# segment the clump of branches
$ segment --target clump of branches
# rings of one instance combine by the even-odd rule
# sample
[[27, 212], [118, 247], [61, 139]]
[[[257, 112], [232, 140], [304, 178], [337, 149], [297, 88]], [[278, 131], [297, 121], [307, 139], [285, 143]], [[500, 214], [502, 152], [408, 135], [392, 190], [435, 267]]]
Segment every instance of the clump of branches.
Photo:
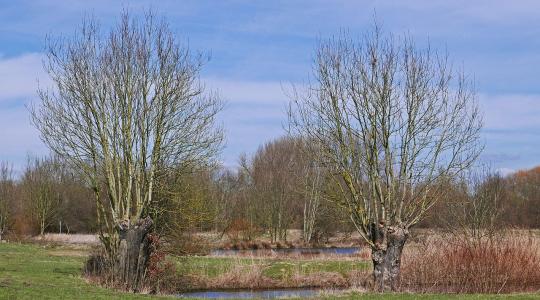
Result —
[[491, 171], [486, 167], [480, 167], [466, 173], [455, 186], [461, 190], [461, 196], [454, 199], [448, 199], [447, 204], [446, 215], [440, 217], [445, 219], [446, 228], [451, 233], [465, 238], [474, 240], [489, 239], [495, 236], [499, 232], [501, 232], [503, 227], [499, 221], [502, 211], [502, 205], [506, 196], [506, 182], [504, 178], [497, 173]]
[[[222, 147], [223, 135], [222, 127], [216, 125], [216, 115], [224, 106], [216, 93], [208, 92], [198, 76], [206, 59], [204, 55], [191, 51], [187, 45], [179, 42], [165, 21], [157, 18], [150, 12], [140, 19], [124, 12], [116, 26], [106, 33], [102, 32], [98, 23], [94, 19], [86, 20], [71, 38], [47, 39], [45, 68], [52, 80], [53, 88], [37, 90], [42, 101], [31, 109], [33, 123], [41, 134], [41, 138], [50, 149], [86, 175], [87, 183], [94, 192], [97, 207], [100, 239], [108, 255], [116, 277], [127, 289], [136, 290], [144, 274], [150, 250], [147, 235], [153, 231], [153, 221], [150, 215], [158, 175], [182, 165], [201, 164], [212, 160]], [[135, 253], [139, 253], [140, 257], [134, 258]]]
[[317, 160], [331, 171], [333, 181], [339, 186], [341, 193], [335, 200], [348, 210], [349, 217], [359, 233], [373, 250], [374, 276], [379, 290], [395, 289], [399, 276], [401, 252], [409, 234], [409, 229], [420, 221], [442, 195], [436, 183], [443, 178], [457, 176], [472, 165], [482, 149], [479, 139], [482, 120], [472, 83], [462, 71], [453, 69], [447, 54], [438, 52], [428, 47], [421, 50], [409, 36], [399, 37], [384, 33], [376, 23], [374, 28], [359, 39], [353, 39], [346, 32], [321, 42], [315, 53], [312, 78], [305, 87], [293, 89], [289, 117], [291, 132], [312, 141], [321, 147]]

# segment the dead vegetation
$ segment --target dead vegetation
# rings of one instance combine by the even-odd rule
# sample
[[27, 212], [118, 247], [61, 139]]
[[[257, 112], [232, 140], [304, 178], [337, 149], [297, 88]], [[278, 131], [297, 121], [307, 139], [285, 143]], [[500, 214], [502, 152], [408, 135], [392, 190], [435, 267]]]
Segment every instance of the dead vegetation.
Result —
[[454, 236], [446, 239], [432, 236], [426, 242], [427, 246], [420, 248], [411, 247], [404, 253], [403, 262], [403, 270], [401, 282], [401, 289], [407, 291], [429, 293], [494, 293], [537, 292], [540, 287], [540, 240], [535, 234], [511, 231], [487, 238], [477, 239], [466, 238], [461, 236]]
[[367, 272], [355, 271], [344, 274], [337, 272], [314, 272], [307, 274], [295, 270], [285, 278], [273, 278], [265, 274], [263, 265], [256, 264], [246, 266], [238, 265], [232, 268], [231, 270], [216, 277], [194, 276], [184, 277], [184, 282], [189, 284], [183, 288], [198, 290], [207, 289], [219, 290], [230, 289], [267, 289], [290, 288], [306, 288], [343, 289], [353, 287], [357, 278], [364, 278], [369, 275]]

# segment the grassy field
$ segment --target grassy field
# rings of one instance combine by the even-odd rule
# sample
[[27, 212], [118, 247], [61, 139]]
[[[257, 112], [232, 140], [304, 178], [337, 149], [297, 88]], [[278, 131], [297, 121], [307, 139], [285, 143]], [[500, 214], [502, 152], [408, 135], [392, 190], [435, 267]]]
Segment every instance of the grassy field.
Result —
[[300, 260], [257, 258], [243, 258], [221, 257], [209, 257], [200, 256], [196, 257], [181, 257], [175, 258], [177, 263], [179, 272], [184, 275], [193, 274], [210, 277], [215, 277], [230, 271], [234, 268], [239, 266], [252, 267], [260, 267], [264, 275], [273, 279], [285, 279], [295, 273], [305, 275], [317, 272], [336, 272], [345, 275], [353, 270], [366, 269], [370, 268], [370, 263], [365, 261], [360, 262], [353, 260], [342, 260], [320, 259]]
[[[0, 244], [0, 299], [132, 299], [171, 298], [145, 295], [137, 295], [122, 293], [98, 287], [87, 282], [81, 276], [81, 269], [86, 255], [85, 250], [61, 247], [47, 247], [24, 244]], [[217, 276], [239, 263], [248, 264], [263, 264], [265, 273], [269, 276], [275, 278], [286, 276], [295, 269], [301, 270], [306, 273], [323, 270], [327, 271], [346, 272], [357, 266], [355, 261], [297, 261], [269, 260], [263, 259], [255, 261], [251, 259], [194, 257], [185, 259], [178, 259], [178, 265], [184, 267], [182, 272], [201, 272], [206, 275]], [[356, 298], [369, 299], [506, 299], [540, 299], [540, 295], [527, 294], [523, 295], [506, 295], [502, 296], [488, 295], [431, 295], [401, 294], [387, 295], [350, 293], [345, 295], [326, 295], [320, 298], [335, 299], [352, 299]]]
[[0, 299], [146, 299], [150, 297], [139, 295], [133, 295], [116, 292], [95, 286], [85, 281], [81, 276], [81, 269], [85, 258], [80, 251], [57, 248], [45, 248], [33, 245], [7, 244], [0, 244]]

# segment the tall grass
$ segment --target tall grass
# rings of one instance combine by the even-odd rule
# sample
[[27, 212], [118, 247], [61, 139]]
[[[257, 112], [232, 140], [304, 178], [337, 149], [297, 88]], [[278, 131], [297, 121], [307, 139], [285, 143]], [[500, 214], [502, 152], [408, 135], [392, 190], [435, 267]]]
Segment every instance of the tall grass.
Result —
[[540, 239], [531, 235], [523, 235], [516, 232], [512, 232], [500, 236], [481, 239], [474, 239], [461, 236], [456, 236], [446, 239], [432, 239], [423, 245], [406, 250], [403, 257], [401, 286], [405, 290], [419, 292], [479, 293], [494, 293], [527, 292], [540, 290]]
[[336, 259], [327, 257], [309, 260], [304, 258], [300, 260], [287, 258], [235, 257], [187, 257], [178, 259], [178, 267], [179, 275], [185, 279], [184, 289], [230, 289], [235, 288], [246, 289], [280, 288], [314, 287], [327, 288], [344, 288], [349, 287], [356, 282], [357, 274], [364, 273], [370, 264], [366, 262], [359, 262], [357, 258]]

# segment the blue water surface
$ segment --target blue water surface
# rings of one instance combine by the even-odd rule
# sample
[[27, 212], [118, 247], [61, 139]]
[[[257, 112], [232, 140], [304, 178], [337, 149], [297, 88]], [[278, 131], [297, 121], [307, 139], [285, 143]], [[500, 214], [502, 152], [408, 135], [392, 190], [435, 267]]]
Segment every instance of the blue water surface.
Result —
[[317, 295], [319, 291], [318, 289], [278, 289], [274, 290], [250, 290], [228, 291], [210, 291], [190, 292], [178, 294], [177, 296], [180, 297], [203, 298], [212, 299], [268, 299], [294, 297], [312, 297]]

